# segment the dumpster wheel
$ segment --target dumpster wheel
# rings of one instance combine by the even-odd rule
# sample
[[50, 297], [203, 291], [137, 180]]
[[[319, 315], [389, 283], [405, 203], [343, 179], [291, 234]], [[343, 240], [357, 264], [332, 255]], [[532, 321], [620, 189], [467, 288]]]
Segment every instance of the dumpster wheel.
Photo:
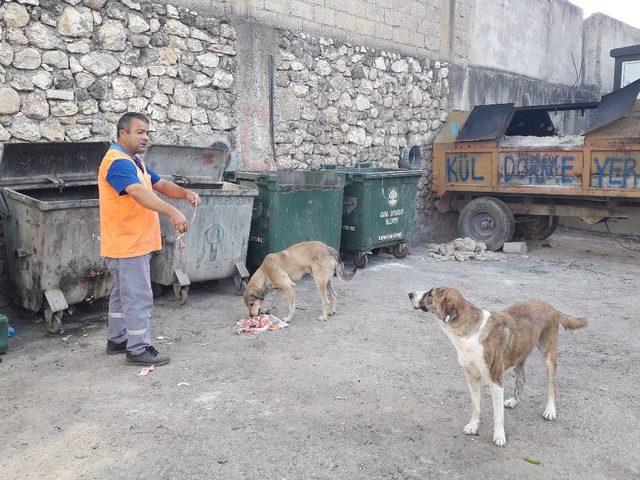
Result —
[[392, 248], [392, 253], [395, 258], [401, 259], [406, 257], [410, 252], [410, 244], [408, 243], [397, 243], [399, 244], [395, 244]]
[[152, 293], [154, 298], [160, 297], [163, 293], [164, 287], [165, 286], [157, 283], [152, 283]]
[[356, 254], [354, 258], [354, 264], [357, 268], [361, 269], [365, 269], [367, 267], [368, 263], [368, 252], [356, 252]]
[[61, 333], [63, 332], [62, 325], [62, 321], [63, 311], [53, 312], [48, 308], [45, 308], [44, 313], [46, 327], [49, 333], [54, 334]]
[[188, 299], [188, 295], [189, 285], [179, 286], [181, 285], [175, 285], [173, 286], [174, 290], [174, 294], [176, 298], [178, 305], [184, 305], [186, 304]]

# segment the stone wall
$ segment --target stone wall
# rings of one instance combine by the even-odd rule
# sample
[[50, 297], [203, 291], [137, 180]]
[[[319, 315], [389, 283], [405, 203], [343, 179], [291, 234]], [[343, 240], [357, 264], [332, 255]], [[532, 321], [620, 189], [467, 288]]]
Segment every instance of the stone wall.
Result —
[[283, 31], [279, 43], [279, 60], [276, 65], [275, 117], [276, 121], [275, 148], [277, 169], [306, 169], [324, 163], [350, 165], [367, 160], [385, 166], [396, 166], [400, 149], [407, 145], [430, 145], [448, 115], [449, 80], [447, 66], [439, 62], [415, 58], [334, 41], [330, 39]]
[[124, 0], [5, 0], [0, 10], [0, 141], [79, 141], [112, 139], [115, 134], [115, 122], [124, 111], [138, 111], [149, 115], [155, 128], [154, 141], [158, 143], [208, 144], [221, 132], [227, 132], [231, 141], [236, 124], [233, 115], [236, 29], [223, 19], [203, 16], [171, 6]]

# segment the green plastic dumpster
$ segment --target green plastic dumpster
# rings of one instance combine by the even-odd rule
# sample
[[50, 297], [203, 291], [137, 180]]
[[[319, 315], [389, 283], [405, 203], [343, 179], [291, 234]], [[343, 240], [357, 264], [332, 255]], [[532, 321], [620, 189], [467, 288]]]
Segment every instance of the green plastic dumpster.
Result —
[[4, 315], [0, 313], [0, 354], [4, 353], [8, 350], [9, 327], [8, 318]]
[[344, 199], [342, 222], [341, 249], [355, 253], [354, 261], [357, 268], [365, 268], [368, 262], [367, 256], [372, 253], [376, 254], [387, 249], [397, 258], [402, 258], [409, 254], [410, 248], [408, 241], [412, 231], [415, 217], [418, 179], [425, 174], [421, 171], [379, 168], [371, 167], [368, 163], [351, 168], [323, 165], [321, 169], [332, 171], [345, 176]]
[[345, 176], [333, 172], [311, 171], [279, 171], [277, 172], [225, 172], [225, 178], [229, 181], [243, 186], [258, 189], [259, 195], [254, 202], [247, 259], [247, 264], [254, 268], [260, 266], [266, 254], [280, 251], [301, 241], [318, 240], [338, 250], [340, 250], [341, 222]]

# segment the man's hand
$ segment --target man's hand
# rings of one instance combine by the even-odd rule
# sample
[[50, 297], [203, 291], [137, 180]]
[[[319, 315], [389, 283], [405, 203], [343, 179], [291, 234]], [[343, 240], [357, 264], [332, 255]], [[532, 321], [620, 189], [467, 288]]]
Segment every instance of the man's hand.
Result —
[[186, 190], [185, 193], [185, 199], [190, 202], [193, 207], [195, 207], [200, 204], [200, 198], [198, 194], [190, 190]]
[[176, 209], [170, 217], [170, 220], [175, 230], [180, 233], [184, 233], [188, 230], [188, 226], [187, 221], [185, 217], [179, 210]]

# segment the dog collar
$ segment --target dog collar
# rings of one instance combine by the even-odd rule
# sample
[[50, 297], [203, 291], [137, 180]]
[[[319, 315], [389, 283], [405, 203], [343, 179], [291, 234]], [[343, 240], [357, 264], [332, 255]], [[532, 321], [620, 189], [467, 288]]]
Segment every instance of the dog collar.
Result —
[[451, 320], [451, 315], [446, 315], [446, 316], [443, 320], [445, 324], [449, 324]]

